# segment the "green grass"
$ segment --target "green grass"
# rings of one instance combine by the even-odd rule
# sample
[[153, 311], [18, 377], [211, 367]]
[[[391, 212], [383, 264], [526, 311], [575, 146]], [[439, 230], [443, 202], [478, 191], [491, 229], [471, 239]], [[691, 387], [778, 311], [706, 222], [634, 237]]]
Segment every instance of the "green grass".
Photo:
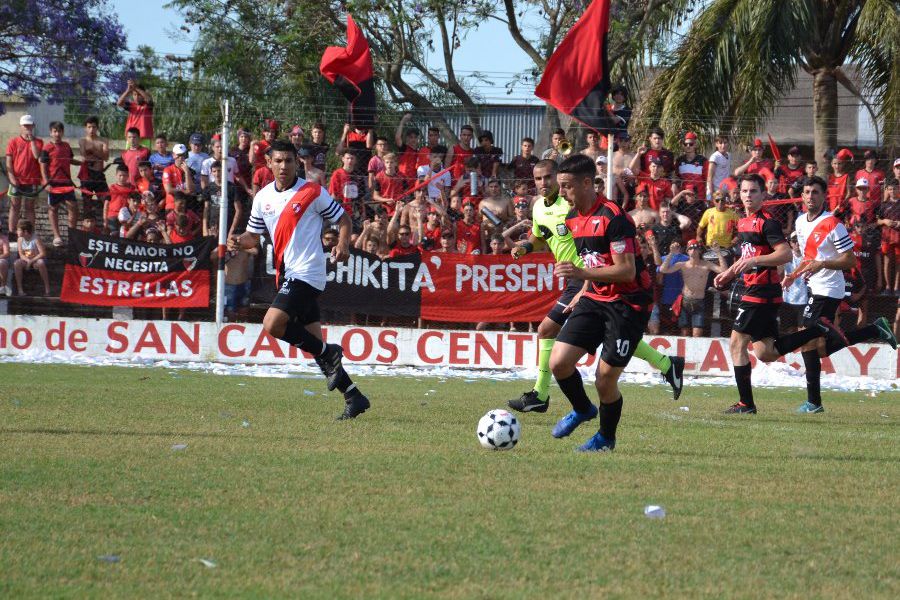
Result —
[[[693, 387], [675, 404], [665, 387], [625, 387], [625, 407], [615, 454], [580, 456], [571, 451], [595, 429], [586, 425], [567, 440], [553, 440], [548, 432], [566, 405], [556, 388], [550, 413], [524, 416], [521, 444], [511, 452], [482, 451], [473, 434], [479, 416], [523, 391], [523, 383], [400, 378], [362, 379], [374, 409], [354, 422], [335, 423], [343, 403], [317, 378], [271, 379], [217, 376], [164, 369], [96, 368], [3, 364], [0, 375], [0, 597], [218, 597], [363, 598], [736, 597], [899, 597], [898, 507], [900, 394], [825, 393], [827, 414], [800, 417], [791, 411], [804, 400], [802, 390], [758, 389], [760, 415], [725, 417], [719, 412], [733, 401], [733, 388]], [[661, 521], [642, 516], [645, 504], [663, 504], [669, 515]], [[118, 564], [97, 560], [101, 555], [118, 555]], [[215, 560], [216, 568], [203, 567], [198, 558]]]

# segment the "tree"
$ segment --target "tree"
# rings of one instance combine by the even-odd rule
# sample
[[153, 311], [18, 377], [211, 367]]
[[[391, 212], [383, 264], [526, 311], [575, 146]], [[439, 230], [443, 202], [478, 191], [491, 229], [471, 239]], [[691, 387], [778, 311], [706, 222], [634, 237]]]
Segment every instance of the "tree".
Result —
[[[813, 118], [815, 157], [821, 160], [837, 144], [838, 84], [862, 99], [863, 93], [875, 99], [873, 111], [883, 124], [885, 138], [895, 145], [900, 124], [900, 17], [896, 3], [889, 0], [709, 0], [699, 9], [687, 33], [677, 45], [650, 89], [640, 111], [643, 123], [667, 123], [705, 133], [707, 137], [719, 133], [746, 138], [751, 137], [783, 96], [792, 89], [799, 68], [813, 76]], [[864, 83], [863, 92], [854, 85], [844, 68], [855, 64]]]
[[0, 95], [18, 95], [30, 100], [40, 98], [56, 102], [76, 95], [109, 90], [105, 83], [115, 76], [121, 61], [121, 52], [126, 49], [126, 38], [117, 18], [110, 11], [105, 0], [4, 0], [0, 5]]

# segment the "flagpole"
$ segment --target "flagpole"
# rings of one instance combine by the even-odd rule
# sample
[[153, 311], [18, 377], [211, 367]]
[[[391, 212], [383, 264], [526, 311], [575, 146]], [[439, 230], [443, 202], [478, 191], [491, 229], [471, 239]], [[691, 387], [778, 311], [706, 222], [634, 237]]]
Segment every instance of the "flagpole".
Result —
[[222, 152], [222, 164], [220, 169], [221, 183], [221, 193], [218, 224], [218, 246], [217, 250], [218, 262], [218, 269], [216, 283], [216, 326], [220, 328], [224, 320], [225, 263], [225, 258], [228, 229], [228, 202], [227, 198], [228, 190], [228, 140], [230, 123], [229, 118], [229, 102], [226, 98], [223, 102], [223, 122], [221, 138]]
[[606, 197], [611, 200], [613, 199], [613, 192], [614, 176], [612, 166], [613, 162], [614, 144], [614, 135], [610, 132], [607, 136], [607, 166], [606, 189]]

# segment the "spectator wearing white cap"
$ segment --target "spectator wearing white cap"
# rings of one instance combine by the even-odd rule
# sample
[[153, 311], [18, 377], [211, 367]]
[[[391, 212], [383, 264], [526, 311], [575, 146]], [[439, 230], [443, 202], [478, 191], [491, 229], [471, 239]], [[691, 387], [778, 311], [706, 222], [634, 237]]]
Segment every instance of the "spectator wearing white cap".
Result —
[[8, 193], [10, 200], [10, 204], [8, 224], [10, 232], [16, 231], [20, 212], [24, 207], [25, 218], [34, 223], [35, 214], [34, 207], [34, 201], [38, 194], [41, 175], [39, 160], [43, 146], [42, 140], [34, 136], [34, 129], [35, 123], [32, 115], [26, 114], [19, 119], [20, 133], [9, 141], [6, 152], [6, 170], [10, 185]]
[[164, 169], [162, 179], [164, 188], [166, 193], [165, 204], [165, 210], [169, 211], [175, 208], [174, 193], [177, 191], [183, 191], [189, 194], [195, 193], [195, 188], [190, 168], [187, 163], [188, 151], [184, 144], [176, 144], [173, 148], [172, 152], [174, 163]]
[[887, 188], [893, 184], [900, 183], [900, 157], [894, 159], [892, 167], [892, 172], [885, 180], [885, 187], [883, 195], [883, 199], [887, 199], [888, 190]]
[[855, 184], [855, 196], [850, 199], [850, 212], [853, 217], [862, 218], [863, 221], [867, 223], [874, 221], [877, 209], [881, 201], [872, 201], [869, 193], [870, 189], [870, 185], [869, 180], [863, 177], [858, 179]]

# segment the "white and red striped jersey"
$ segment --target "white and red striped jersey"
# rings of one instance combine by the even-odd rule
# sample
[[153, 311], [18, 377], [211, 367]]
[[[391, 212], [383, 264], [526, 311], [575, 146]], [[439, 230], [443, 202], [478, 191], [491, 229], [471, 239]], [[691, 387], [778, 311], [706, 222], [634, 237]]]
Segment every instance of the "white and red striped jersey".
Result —
[[[824, 210], [820, 215], [810, 222], [806, 213], [799, 215], [795, 223], [799, 246], [803, 254], [803, 259], [821, 261], [837, 259], [840, 255], [853, 250], [853, 242], [843, 223], [830, 212]], [[823, 269], [809, 277], [808, 284], [813, 295], [842, 299], [845, 294], [845, 282], [842, 270]]]
[[344, 213], [343, 208], [318, 184], [298, 178], [294, 185], [283, 191], [277, 191], [274, 181], [260, 190], [254, 198], [247, 227], [248, 232], [261, 234], [267, 231], [272, 239], [276, 272], [276, 285], [280, 285], [279, 274], [289, 279], [301, 280], [322, 291], [326, 285], [326, 259], [321, 240], [321, 236], [325, 219], [335, 224]]

